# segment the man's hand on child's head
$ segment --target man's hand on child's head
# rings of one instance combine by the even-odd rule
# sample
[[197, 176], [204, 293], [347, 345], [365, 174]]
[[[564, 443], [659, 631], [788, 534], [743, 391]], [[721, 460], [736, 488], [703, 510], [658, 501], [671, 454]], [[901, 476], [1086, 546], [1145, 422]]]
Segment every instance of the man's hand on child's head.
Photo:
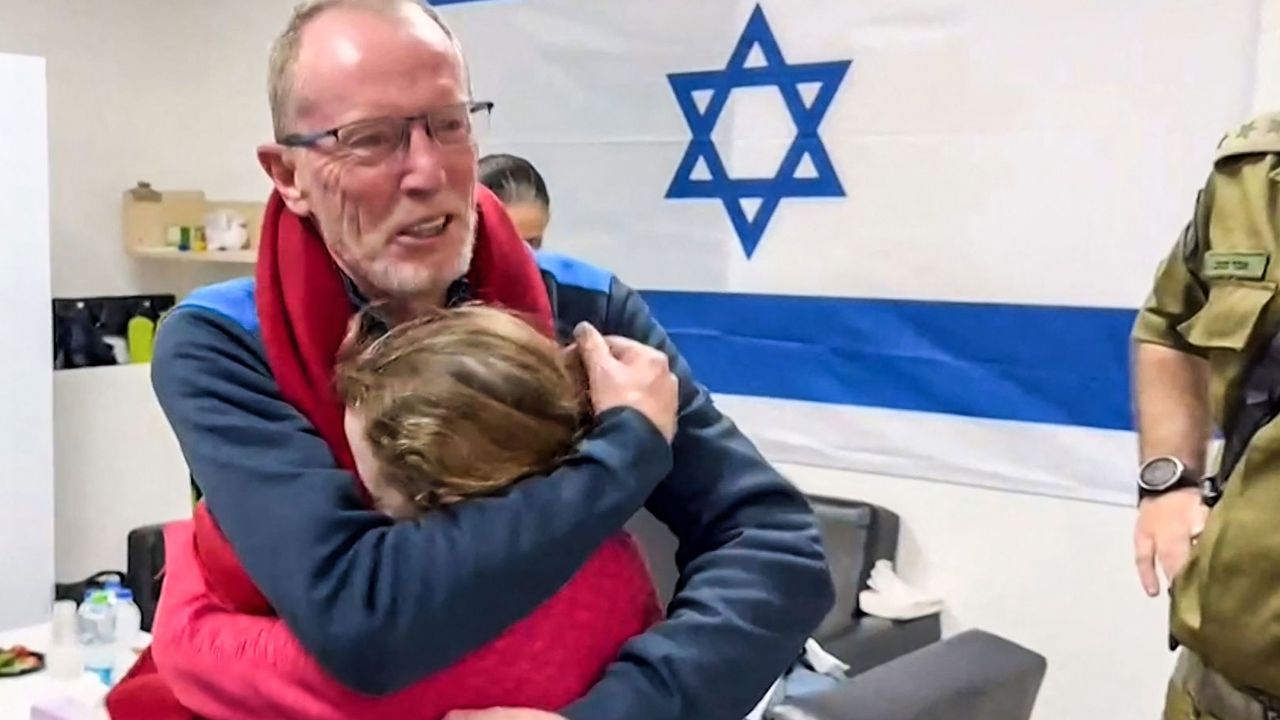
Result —
[[583, 322], [576, 327], [574, 336], [587, 376], [590, 396], [596, 413], [600, 414], [614, 407], [628, 406], [637, 410], [650, 420], [670, 443], [675, 434], [679, 407], [678, 381], [671, 369], [669, 358], [661, 351], [630, 339], [616, 336], [603, 337], [591, 324]]
[[562, 716], [539, 710], [515, 708], [493, 708], [484, 710], [459, 710], [450, 712], [443, 720], [566, 720]]

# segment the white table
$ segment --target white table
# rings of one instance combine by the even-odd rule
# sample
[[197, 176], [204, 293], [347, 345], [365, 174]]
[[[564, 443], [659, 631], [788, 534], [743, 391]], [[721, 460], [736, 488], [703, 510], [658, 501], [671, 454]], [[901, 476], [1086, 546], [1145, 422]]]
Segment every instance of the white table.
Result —
[[[75, 681], [55, 681], [46, 672], [42, 671], [19, 677], [0, 678], [0, 718], [7, 720], [28, 720], [33, 704], [51, 697], [71, 696], [86, 706], [94, 708], [94, 720], [108, 720], [109, 716], [101, 703], [108, 689], [94, 674], [86, 673]], [[45, 624], [8, 631], [0, 632], [0, 648], [20, 644], [39, 652], [46, 651], [50, 643], [51, 625]]]

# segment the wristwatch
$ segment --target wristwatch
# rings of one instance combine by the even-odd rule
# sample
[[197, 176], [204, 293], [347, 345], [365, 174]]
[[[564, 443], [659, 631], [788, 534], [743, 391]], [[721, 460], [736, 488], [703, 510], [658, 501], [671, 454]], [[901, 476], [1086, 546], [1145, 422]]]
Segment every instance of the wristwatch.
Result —
[[1147, 460], [1141, 467], [1138, 478], [1139, 498], [1161, 495], [1178, 488], [1201, 488], [1200, 480], [1191, 475], [1185, 463], [1173, 456], [1159, 456]]

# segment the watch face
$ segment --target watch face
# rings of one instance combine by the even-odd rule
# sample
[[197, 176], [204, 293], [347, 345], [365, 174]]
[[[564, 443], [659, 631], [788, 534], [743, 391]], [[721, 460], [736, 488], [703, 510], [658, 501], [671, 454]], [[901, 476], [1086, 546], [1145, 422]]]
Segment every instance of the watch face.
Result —
[[1173, 458], [1167, 457], [1160, 457], [1150, 461], [1142, 468], [1139, 479], [1140, 484], [1150, 490], [1161, 490], [1176, 481], [1182, 473], [1182, 467], [1180, 462]]

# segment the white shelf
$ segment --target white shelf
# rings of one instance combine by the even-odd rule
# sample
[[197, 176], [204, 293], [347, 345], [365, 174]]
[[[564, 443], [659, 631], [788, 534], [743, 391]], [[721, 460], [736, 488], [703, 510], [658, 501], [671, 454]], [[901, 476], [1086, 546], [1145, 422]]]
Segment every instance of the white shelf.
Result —
[[153, 248], [149, 247], [134, 247], [128, 251], [133, 255], [141, 258], [172, 261], [214, 263], [241, 264], [255, 264], [257, 259], [257, 252], [253, 250], [223, 251], [182, 251], [168, 247]]

